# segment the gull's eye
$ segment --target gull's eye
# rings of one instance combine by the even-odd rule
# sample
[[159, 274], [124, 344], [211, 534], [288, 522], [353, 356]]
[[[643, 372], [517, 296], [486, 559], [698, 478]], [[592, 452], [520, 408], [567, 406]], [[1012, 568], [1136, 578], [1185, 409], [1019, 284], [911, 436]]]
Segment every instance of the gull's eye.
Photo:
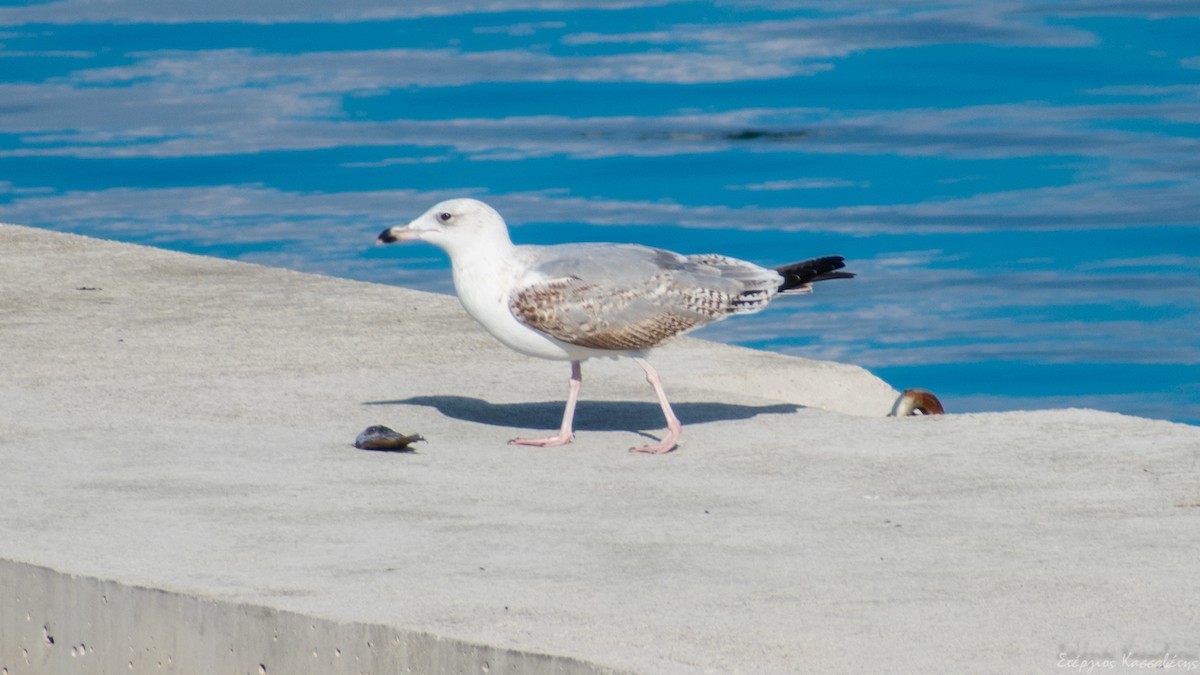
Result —
[[450, 221], [453, 217], [452, 213], [446, 212], [442, 212], [437, 215], [437, 219], [444, 223]]

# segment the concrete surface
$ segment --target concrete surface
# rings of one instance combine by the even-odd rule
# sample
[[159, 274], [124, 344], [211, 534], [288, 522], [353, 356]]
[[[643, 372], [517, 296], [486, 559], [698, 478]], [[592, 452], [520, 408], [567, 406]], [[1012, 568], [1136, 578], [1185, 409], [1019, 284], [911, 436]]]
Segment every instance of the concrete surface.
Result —
[[[557, 449], [507, 447], [507, 438], [558, 425], [568, 368], [511, 354], [477, 329], [450, 298], [10, 226], [0, 228], [0, 673], [562, 672], [1136, 672], [1152, 668], [1200, 669], [1200, 428], [1083, 410], [890, 419], [891, 388], [861, 369], [684, 340], [652, 357], [685, 425], [681, 449], [657, 458], [625, 452], [662, 431], [659, 410], [634, 363], [587, 362], [575, 445]], [[415, 455], [353, 449], [356, 433], [374, 423], [427, 437]]]
[[16, 610], [0, 613], [0, 633], [15, 665], [4, 672], [68, 673], [181, 672], [214, 674], [235, 673], [320, 673], [324, 674], [403, 673], [516, 673], [540, 675], [563, 673], [615, 674], [619, 672], [568, 658], [463, 642], [434, 635], [386, 626], [332, 621], [267, 607], [212, 599], [201, 594], [181, 594], [67, 574], [45, 568], [9, 561], [0, 562], [0, 587], [6, 602]]

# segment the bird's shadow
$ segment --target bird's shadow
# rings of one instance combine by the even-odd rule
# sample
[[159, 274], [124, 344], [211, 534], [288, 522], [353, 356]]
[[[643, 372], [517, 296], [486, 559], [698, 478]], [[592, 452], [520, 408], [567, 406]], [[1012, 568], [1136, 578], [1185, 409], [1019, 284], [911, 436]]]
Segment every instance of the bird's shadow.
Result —
[[[381, 406], [415, 405], [433, 407], [445, 416], [461, 420], [496, 426], [533, 429], [558, 429], [564, 409], [564, 401], [509, 403], [493, 403], [477, 398], [452, 395], [413, 396], [402, 400], [368, 401], [362, 405]], [[575, 429], [593, 431], [625, 431], [645, 429], [657, 429], [665, 426], [662, 411], [657, 403], [620, 401], [580, 401], [575, 417]], [[794, 413], [804, 407], [796, 404], [777, 404], [757, 406], [710, 402], [683, 402], [671, 405], [683, 424], [749, 419], [762, 414], [781, 414]]]

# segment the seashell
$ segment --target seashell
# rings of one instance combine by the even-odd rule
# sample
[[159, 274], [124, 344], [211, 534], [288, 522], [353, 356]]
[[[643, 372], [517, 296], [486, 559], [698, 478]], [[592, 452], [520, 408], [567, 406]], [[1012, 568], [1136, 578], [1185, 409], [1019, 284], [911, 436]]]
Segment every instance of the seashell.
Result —
[[902, 394], [898, 397], [889, 416], [899, 417], [921, 415], [937, 415], [944, 414], [944, 409], [939, 399], [929, 390], [913, 388], [904, 390]]
[[355, 447], [360, 449], [401, 452], [412, 452], [416, 449], [410, 446], [413, 442], [426, 440], [418, 434], [404, 435], [397, 432], [388, 427], [380, 425], [375, 425], [367, 428], [358, 435], [355, 442]]

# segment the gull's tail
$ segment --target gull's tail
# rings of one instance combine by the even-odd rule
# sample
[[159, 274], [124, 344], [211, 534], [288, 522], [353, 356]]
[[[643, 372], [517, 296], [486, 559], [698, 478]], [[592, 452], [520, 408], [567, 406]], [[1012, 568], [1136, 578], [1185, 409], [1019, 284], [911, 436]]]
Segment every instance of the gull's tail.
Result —
[[785, 279], [778, 289], [778, 293], [793, 292], [803, 293], [812, 292], [811, 284], [820, 281], [835, 279], [846, 279], [855, 277], [853, 273], [836, 271], [844, 268], [844, 258], [840, 256], [828, 256], [789, 264], [776, 268], [776, 272]]

